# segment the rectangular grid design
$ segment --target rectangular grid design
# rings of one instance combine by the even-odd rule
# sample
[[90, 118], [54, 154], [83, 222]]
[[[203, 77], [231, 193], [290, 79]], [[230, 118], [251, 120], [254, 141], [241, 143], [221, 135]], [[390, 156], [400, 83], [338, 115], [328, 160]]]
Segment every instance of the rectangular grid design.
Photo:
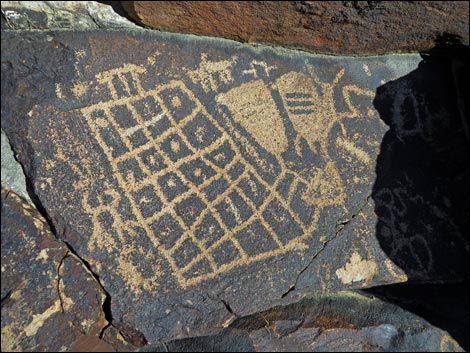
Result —
[[[253, 166], [246, 162], [232, 139], [214, 118], [208, 114], [202, 105], [182, 82], [175, 81], [146, 92], [142, 89], [136, 71], [128, 75], [139, 94], [128, 97], [120, 97], [113, 85], [117, 77], [124, 81], [124, 74], [110, 71], [108, 83], [113, 100], [87, 107], [81, 110], [111, 165], [115, 176], [124, 194], [116, 197], [127, 198], [138, 224], [170, 264], [179, 283], [184, 287], [224, 272], [234, 267], [279, 254], [295, 248], [311, 231], [289, 207], [288, 202], [276, 189], [287, 172], [282, 172], [273, 186], [265, 182]], [[120, 216], [118, 211], [112, 207], [105, 208], [115, 218]], [[125, 83], [121, 86], [130, 87], [130, 83]]]

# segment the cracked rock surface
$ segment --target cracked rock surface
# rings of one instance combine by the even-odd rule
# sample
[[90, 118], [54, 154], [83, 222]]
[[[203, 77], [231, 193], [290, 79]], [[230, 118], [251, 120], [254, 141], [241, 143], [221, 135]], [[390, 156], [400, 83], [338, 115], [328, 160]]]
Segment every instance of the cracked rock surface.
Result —
[[[108, 324], [102, 308], [105, 298], [103, 290], [79, 258], [70, 253], [66, 245], [54, 237], [46, 222], [36, 209], [14, 192], [2, 187], [1, 194], [1, 313], [1, 329], [2, 351], [61, 351], [70, 349], [78, 342], [86, 337], [98, 340], [101, 332]], [[103, 341], [103, 347], [112, 347]]]
[[[136, 347], [180, 338], [216, 334], [239, 317], [298, 300], [307, 294], [402, 282], [460, 280], [466, 275], [462, 263], [468, 254], [466, 206], [458, 203], [468, 181], [464, 150], [465, 143], [451, 63], [447, 58], [423, 60], [418, 54], [359, 58], [316, 56], [298, 52], [251, 47], [228, 41], [142, 31], [76, 31], [2, 32], [2, 126], [22, 164], [36, 202], [61, 241], [68, 243], [70, 254], [62, 253], [55, 268], [59, 268], [59, 309], [76, 300], [62, 271], [67, 271], [84, 280], [75, 261], [81, 259], [103, 285], [95, 290], [106, 292], [98, 306], [107, 308], [106, 321], [70, 308], [65, 311], [68, 322], [101, 321], [99, 335], [117, 341], [119, 336]], [[403, 220], [418, 215], [420, 220], [404, 227]], [[107, 321], [112, 321], [112, 327], [102, 330]], [[97, 336], [95, 328], [84, 333]], [[449, 151], [462, 151], [449, 158]], [[89, 303], [92, 297], [79, 297]], [[445, 234], [445, 243], [437, 234]]]

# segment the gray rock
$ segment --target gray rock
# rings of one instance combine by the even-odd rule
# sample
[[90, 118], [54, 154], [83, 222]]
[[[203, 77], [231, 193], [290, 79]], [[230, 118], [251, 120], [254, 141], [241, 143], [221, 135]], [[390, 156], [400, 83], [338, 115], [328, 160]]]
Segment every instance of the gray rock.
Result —
[[2, 185], [18, 193], [25, 199], [32, 204], [32, 202], [27, 192], [25, 176], [21, 166], [15, 158], [7, 137], [2, 128], [1, 133], [1, 181]]
[[367, 342], [374, 346], [378, 347], [385, 350], [389, 350], [393, 346], [395, 345], [399, 335], [397, 328], [393, 325], [389, 324], [382, 324], [378, 326], [370, 328], [369, 327], [362, 329], [362, 333], [364, 338], [364, 342]]
[[102, 28], [133, 28], [138, 27], [132, 22], [116, 13], [111, 6], [94, 1], [1, 1], [2, 17], [2, 28], [18, 30], [43, 29], [69, 29], [80, 30]]

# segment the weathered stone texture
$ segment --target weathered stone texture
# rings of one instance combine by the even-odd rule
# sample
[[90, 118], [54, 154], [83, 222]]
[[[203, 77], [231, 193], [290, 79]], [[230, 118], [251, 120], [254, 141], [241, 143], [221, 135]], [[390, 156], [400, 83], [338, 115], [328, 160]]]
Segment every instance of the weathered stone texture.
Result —
[[[293, 352], [373, 352], [408, 351], [463, 351], [457, 342], [445, 332], [432, 326], [422, 319], [393, 305], [352, 292], [345, 292], [334, 295], [309, 296], [297, 303], [284, 307], [279, 307], [247, 317], [238, 319], [226, 329], [214, 336], [191, 338], [168, 342], [164, 345], [146, 347], [144, 351], [175, 352]], [[281, 326], [285, 329], [278, 331]]]
[[2, 186], [12, 190], [20, 194], [24, 198], [31, 203], [32, 203], [28, 194], [27, 191], [25, 176], [22, 169], [21, 165], [15, 160], [14, 154], [10, 146], [8, 139], [2, 129], [1, 131], [1, 182]]
[[385, 1], [161, 1], [157, 2], [141, 1], [123, 1], [123, 5], [134, 19], [146, 26], [166, 31], [223, 37], [245, 42], [272, 43], [278, 45], [304, 49], [318, 53], [337, 54], [377, 54], [399, 52], [421, 51], [432, 48], [439, 37], [450, 39], [456, 37], [464, 44], [469, 45], [469, 3], [465, 1], [421, 1], [417, 2]]
[[1, 326], [2, 351], [58, 351], [71, 348], [85, 334], [97, 339], [101, 331], [107, 324], [102, 307], [105, 297], [103, 290], [79, 259], [69, 252], [66, 246], [54, 237], [45, 221], [36, 209], [12, 191], [2, 188], [1, 195], [1, 302]]
[[2, 29], [21, 30], [54, 29], [70, 29], [79, 30], [103, 28], [128, 28], [137, 27], [134, 23], [123, 17], [117, 14], [111, 6], [94, 1], [1, 1], [1, 7], [2, 11], [1, 24]]
[[[124, 338], [136, 347], [163, 340], [216, 333], [237, 318], [303, 297], [307, 293], [366, 287], [406, 281], [438, 281], [463, 278], [466, 270], [461, 265], [468, 254], [466, 206], [458, 203], [468, 184], [463, 147], [465, 142], [456, 101], [453, 76], [446, 59], [436, 62], [413, 55], [358, 58], [327, 57], [239, 45], [231, 42], [146, 31], [55, 32], [18, 34], [10, 31], [2, 35], [2, 124], [30, 180], [34, 192], [55, 228], [58, 237], [67, 242], [79, 256], [88, 262], [110, 295], [113, 324]], [[419, 214], [419, 221], [409, 224], [404, 221]], [[448, 159], [450, 151], [461, 151]]]

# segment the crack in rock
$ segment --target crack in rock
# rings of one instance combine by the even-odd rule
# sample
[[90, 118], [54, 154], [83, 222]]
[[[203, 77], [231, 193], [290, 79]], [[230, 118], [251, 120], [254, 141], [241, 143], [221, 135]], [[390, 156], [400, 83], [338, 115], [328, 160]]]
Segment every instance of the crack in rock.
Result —
[[63, 314], [65, 311], [64, 306], [64, 302], [62, 296], [60, 287], [61, 275], [61, 267], [63, 266], [64, 260], [69, 256], [69, 252], [68, 250], [62, 258], [57, 268], [57, 290], [60, 303], [61, 311]]
[[341, 221], [337, 221], [337, 225], [335, 233], [333, 237], [328, 240], [324, 242], [320, 250], [315, 253], [307, 264], [297, 275], [294, 281], [294, 284], [284, 293], [281, 296], [282, 299], [295, 290], [297, 284], [300, 277], [311, 265], [318, 255], [322, 253], [329, 243], [338, 238], [346, 226], [348, 224], [358, 215], [360, 214], [369, 201], [372, 195], [369, 195], [357, 210], [347, 220]]

